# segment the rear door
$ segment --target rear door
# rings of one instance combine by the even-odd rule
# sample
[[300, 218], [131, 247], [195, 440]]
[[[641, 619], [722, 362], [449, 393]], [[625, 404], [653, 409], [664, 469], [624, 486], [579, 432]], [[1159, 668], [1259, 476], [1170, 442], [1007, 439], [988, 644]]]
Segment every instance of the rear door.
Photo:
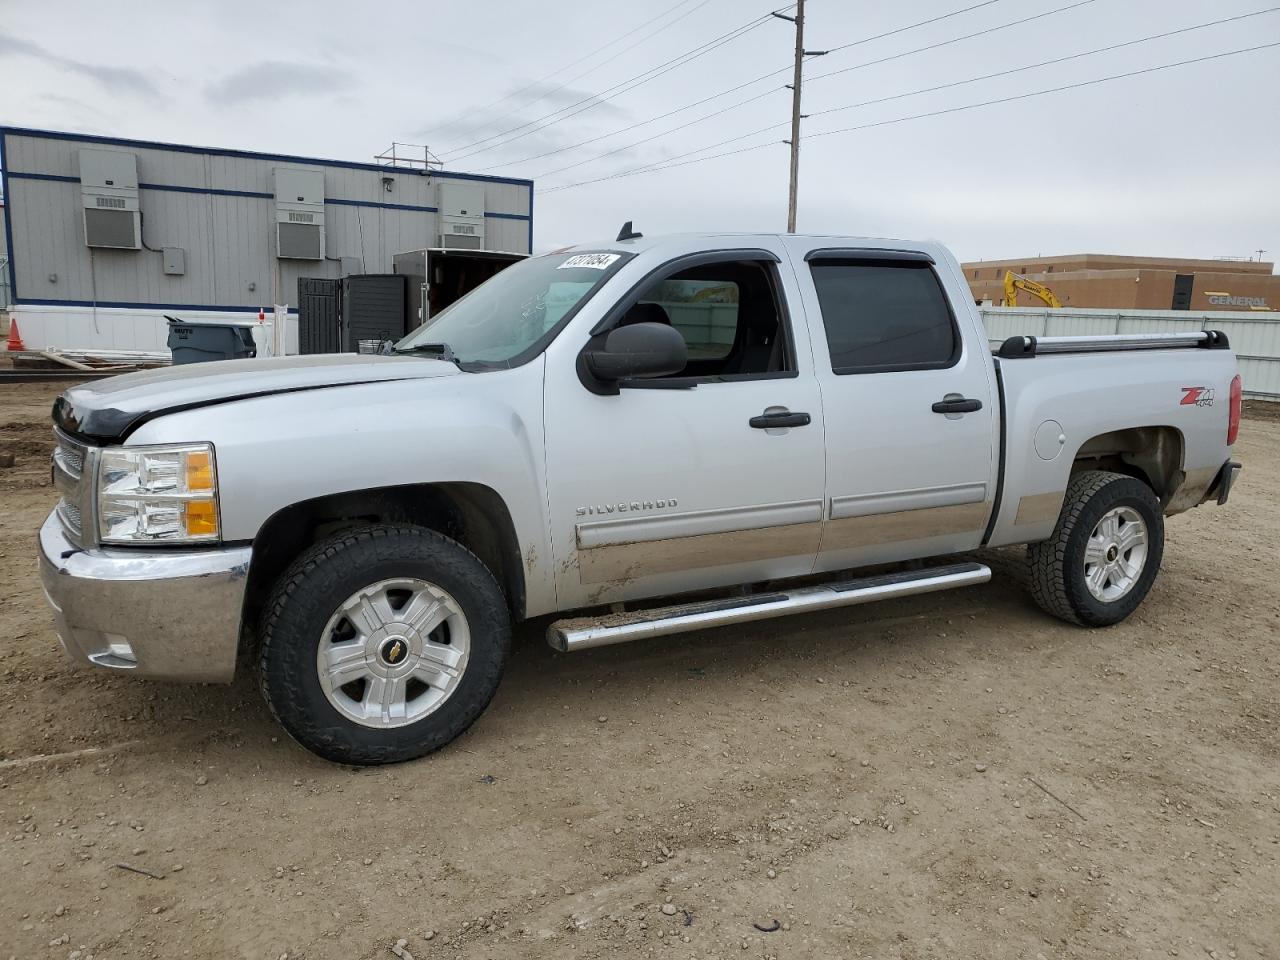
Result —
[[951, 305], [966, 303], [967, 289], [949, 265], [921, 252], [854, 248], [813, 248], [812, 241], [789, 240], [813, 340], [816, 372], [823, 396], [827, 463], [826, 520], [816, 569], [827, 570], [963, 551], [980, 545], [992, 504], [997, 470], [996, 393], [985, 343], [970, 312], [957, 316]]

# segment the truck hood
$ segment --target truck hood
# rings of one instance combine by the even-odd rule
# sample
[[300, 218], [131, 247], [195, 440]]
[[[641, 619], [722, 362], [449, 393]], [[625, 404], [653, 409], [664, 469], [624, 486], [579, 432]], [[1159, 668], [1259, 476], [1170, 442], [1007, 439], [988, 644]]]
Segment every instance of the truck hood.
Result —
[[54, 402], [53, 421], [64, 430], [92, 441], [120, 441], [141, 424], [166, 413], [267, 395], [369, 383], [459, 375], [460, 371], [451, 362], [419, 356], [377, 356], [346, 354], [326, 354], [262, 359], [231, 360], [182, 365], [122, 375], [70, 388]]

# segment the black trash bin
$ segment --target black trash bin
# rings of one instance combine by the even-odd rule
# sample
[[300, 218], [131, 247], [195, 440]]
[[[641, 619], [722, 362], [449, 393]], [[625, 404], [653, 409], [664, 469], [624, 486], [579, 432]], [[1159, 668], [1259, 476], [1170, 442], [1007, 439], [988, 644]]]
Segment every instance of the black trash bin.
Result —
[[190, 323], [166, 316], [168, 327], [167, 344], [171, 352], [174, 365], [181, 364], [256, 357], [256, 348], [250, 327], [239, 325], [211, 323]]

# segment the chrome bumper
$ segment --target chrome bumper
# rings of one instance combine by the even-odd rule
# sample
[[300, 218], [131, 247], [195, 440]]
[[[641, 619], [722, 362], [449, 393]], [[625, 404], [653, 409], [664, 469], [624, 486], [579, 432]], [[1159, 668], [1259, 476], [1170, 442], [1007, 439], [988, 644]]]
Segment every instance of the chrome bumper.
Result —
[[59, 518], [53, 512], [40, 529], [40, 570], [46, 597], [53, 611], [58, 636], [66, 652], [78, 662], [158, 679], [228, 683], [234, 675], [243, 603], [251, 556], [251, 547], [203, 550], [163, 549], [79, 549], [66, 538]]

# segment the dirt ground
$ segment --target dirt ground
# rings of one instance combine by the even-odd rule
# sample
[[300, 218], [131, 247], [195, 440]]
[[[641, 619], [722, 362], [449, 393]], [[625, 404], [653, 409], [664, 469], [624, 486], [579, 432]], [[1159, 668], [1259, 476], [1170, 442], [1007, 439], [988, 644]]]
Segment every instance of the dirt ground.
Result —
[[1236, 454], [1247, 466], [1227, 508], [1203, 508], [1170, 521], [1164, 570], [1146, 604], [1124, 625], [1094, 632], [1073, 628], [1042, 615], [1016, 583], [1016, 556], [1000, 555], [997, 579], [979, 588], [563, 656], [542, 642], [545, 620], [520, 627], [511, 668], [489, 712], [456, 744], [419, 763], [362, 770], [326, 764], [303, 751], [275, 726], [249, 677], [230, 687], [171, 687], [75, 670], [59, 650], [37, 583], [34, 531], [55, 500], [48, 483], [46, 414], [56, 386], [0, 387], [0, 449], [17, 453], [18, 466], [0, 470], [0, 820], [0, 958], [385, 958], [400, 937], [413, 957], [543, 957], [1248, 958], [1280, 956], [1280, 585], [1280, 419], [1247, 419]]

